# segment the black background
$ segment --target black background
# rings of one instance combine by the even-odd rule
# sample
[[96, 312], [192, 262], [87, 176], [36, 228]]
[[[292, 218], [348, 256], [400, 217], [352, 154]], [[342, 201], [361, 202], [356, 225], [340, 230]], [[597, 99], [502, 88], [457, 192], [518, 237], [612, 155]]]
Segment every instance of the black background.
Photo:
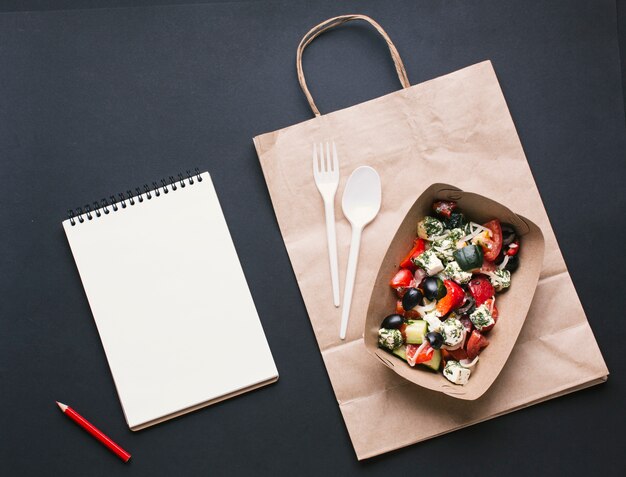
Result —
[[[0, 472], [4, 475], [345, 475], [353, 473], [388, 475], [529, 475], [624, 475], [623, 434], [626, 423], [623, 345], [626, 340], [625, 302], [623, 289], [625, 219], [626, 137], [614, 1], [506, 2], [494, 1], [241, 2], [147, 8], [79, 10], [75, 7], [160, 4], [165, 1], [114, 2], [69, 0], [57, 2], [4, 2], [3, 10], [42, 11], [0, 15], [0, 219], [2, 240], [0, 290]], [[575, 284], [612, 375], [605, 384], [367, 461], [357, 463], [329, 382], [279, 232], [251, 140], [252, 136], [311, 118], [311, 114], [295, 79], [295, 46], [309, 27], [328, 17], [347, 12], [369, 13], [385, 27], [402, 54], [411, 82], [417, 83], [485, 59], [492, 60]], [[196, 166], [211, 171], [281, 376], [278, 384], [137, 433], [126, 427], [95, 327], [60, 223], [67, 209]], [[322, 112], [343, 108], [399, 88], [384, 42], [367, 26], [353, 25], [322, 36], [305, 52], [305, 73]], [[68, 421], [54, 406], [54, 399], [70, 403], [133, 453], [133, 461], [125, 466]], [[623, 31], [626, 6], [621, 0], [618, 15]], [[141, 280], [141, 269], [120, 280]]]

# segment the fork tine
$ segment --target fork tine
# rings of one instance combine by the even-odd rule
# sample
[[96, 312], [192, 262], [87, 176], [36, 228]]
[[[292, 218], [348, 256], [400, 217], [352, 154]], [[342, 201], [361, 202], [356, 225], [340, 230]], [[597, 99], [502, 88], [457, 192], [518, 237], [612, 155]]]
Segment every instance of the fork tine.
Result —
[[331, 172], [333, 171], [332, 166], [332, 157], [330, 153], [330, 143], [328, 140], [326, 143], [326, 170], [327, 172]]
[[338, 174], [339, 170], [338, 157], [336, 147], [334, 140], [332, 143], [333, 147], [333, 172]]
[[326, 167], [325, 160], [323, 143], [319, 143], [319, 158], [320, 170], [319, 170], [322, 174], [326, 172]]
[[313, 165], [313, 169], [314, 177], [316, 177], [317, 179], [318, 174], [318, 170], [317, 151], [317, 147], [316, 143], [314, 143], [313, 152], [313, 159], [312, 163]]

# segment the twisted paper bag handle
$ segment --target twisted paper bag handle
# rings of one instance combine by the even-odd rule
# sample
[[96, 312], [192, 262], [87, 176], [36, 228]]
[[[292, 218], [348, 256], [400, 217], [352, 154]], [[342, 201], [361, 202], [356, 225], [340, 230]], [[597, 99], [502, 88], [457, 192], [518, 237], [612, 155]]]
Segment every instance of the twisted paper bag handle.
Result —
[[374, 27], [386, 41], [398, 75], [401, 84], [403, 88], [409, 88], [410, 85], [403, 62], [395, 46], [383, 28], [374, 20], [366, 15], [356, 14], [348, 14], [331, 18], [322, 22], [311, 29], [303, 38], [297, 48], [296, 63], [298, 80], [303, 91], [312, 110], [316, 117], [322, 115], [317, 107], [307, 86], [302, 67], [302, 55], [305, 48], [316, 38], [323, 33], [333, 28], [341, 25], [350, 21], [359, 20], [366, 21]]

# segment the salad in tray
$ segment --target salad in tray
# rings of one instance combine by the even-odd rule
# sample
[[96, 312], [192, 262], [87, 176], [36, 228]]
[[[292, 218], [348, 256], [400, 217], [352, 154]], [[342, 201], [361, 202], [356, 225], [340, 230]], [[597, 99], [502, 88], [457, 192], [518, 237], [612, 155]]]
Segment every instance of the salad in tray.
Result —
[[378, 346], [404, 360], [412, 367], [418, 365], [436, 371], [441, 370], [445, 378], [455, 384], [466, 385], [483, 349], [489, 344], [489, 333], [497, 323], [499, 316], [495, 296], [511, 286], [511, 275], [519, 266], [520, 239], [514, 228], [495, 219], [483, 224], [474, 223], [461, 212], [454, 201], [438, 201], [433, 204], [433, 215], [425, 217], [417, 223], [417, 237], [411, 250], [400, 264], [399, 270], [389, 283], [398, 297], [395, 312], [382, 320], [378, 335]]

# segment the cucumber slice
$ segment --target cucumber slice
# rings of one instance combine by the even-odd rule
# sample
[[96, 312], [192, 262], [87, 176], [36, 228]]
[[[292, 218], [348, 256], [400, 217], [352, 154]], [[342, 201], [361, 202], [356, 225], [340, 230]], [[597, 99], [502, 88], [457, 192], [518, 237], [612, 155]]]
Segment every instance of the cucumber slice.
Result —
[[406, 347], [407, 346], [403, 345], [399, 347], [394, 349], [391, 353], [403, 360], [406, 361]]
[[427, 332], [428, 325], [426, 321], [422, 320], [413, 320], [415, 321], [410, 321], [405, 330], [406, 338], [406, 343], [411, 344], [422, 344], [428, 331]]
[[429, 361], [422, 363], [421, 364], [435, 371], [438, 371], [440, 366], [442, 356], [440, 351], [441, 350], [438, 349], [434, 350], [434, 352], [433, 357]]
[[453, 254], [455, 260], [463, 271], [467, 271], [477, 269], [481, 267], [483, 262], [483, 255], [482, 248], [476, 245], [472, 244], [455, 251]]

